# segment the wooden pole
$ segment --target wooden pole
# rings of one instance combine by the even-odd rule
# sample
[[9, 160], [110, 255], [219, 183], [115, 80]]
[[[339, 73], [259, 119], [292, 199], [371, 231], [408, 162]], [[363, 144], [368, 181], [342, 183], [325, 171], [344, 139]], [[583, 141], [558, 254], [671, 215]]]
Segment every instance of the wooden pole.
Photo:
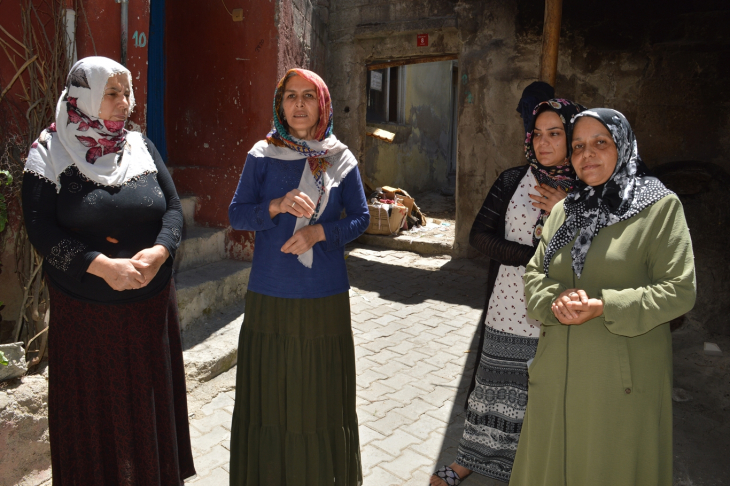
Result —
[[557, 68], [562, 11], [562, 0], [546, 0], [545, 5], [545, 10], [541, 57], [540, 62], [540, 80], [548, 83], [554, 87], [556, 82]]

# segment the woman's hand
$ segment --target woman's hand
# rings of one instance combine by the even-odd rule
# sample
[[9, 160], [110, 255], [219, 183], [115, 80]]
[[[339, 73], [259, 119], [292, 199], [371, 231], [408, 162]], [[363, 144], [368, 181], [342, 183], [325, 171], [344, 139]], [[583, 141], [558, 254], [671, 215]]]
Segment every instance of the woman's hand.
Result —
[[297, 189], [293, 189], [283, 197], [271, 200], [269, 207], [269, 213], [271, 218], [282, 213], [290, 213], [298, 218], [304, 216], [310, 219], [315, 209], [315, 205], [307, 195]]
[[139, 270], [145, 280], [143, 286], [148, 285], [151, 280], [155, 277], [161, 265], [166, 261], [169, 256], [168, 250], [163, 245], [155, 245], [151, 248], [143, 249], [131, 258], [132, 261], [145, 263], [147, 265]]
[[145, 262], [128, 259], [111, 259], [102, 254], [97, 256], [88, 267], [87, 272], [104, 279], [109, 286], [118, 291], [142, 288], [145, 284], [145, 278], [141, 272], [145, 270], [149, 265]]
[[314, 246], [318, 241], [325, 241], [326, 238], [323, 227], [320, 223], [315, 225], [305, 226], [298, 231], [282, 246], [281, 251], [285, 253], [300, 255], [304, 253]]
[[590, 298], [584, 290], [578, 289], [568, 289], [559, 295], [552, 305], [552, 312], [560, 323], [567, 325], [579, 325], [603, 314], [603, 301], [600, 299]]
[[567, 194], [563, 190], [555, 189], [547, 185], [542, 184], [538, 184], [535, 188], [540, 195], [527, 194], [536, 202], [531, 203], [533, 206], [545, 211], [549, 214], [558, 202], [566, 198]]

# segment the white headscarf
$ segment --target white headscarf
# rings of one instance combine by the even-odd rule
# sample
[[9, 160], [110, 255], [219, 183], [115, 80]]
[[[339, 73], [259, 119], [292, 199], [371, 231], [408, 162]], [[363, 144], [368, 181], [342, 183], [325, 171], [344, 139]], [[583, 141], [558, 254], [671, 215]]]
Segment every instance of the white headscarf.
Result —
[[130, 71], [120, 64], [108, 58], [95, 56], [81, 59], [72, 67], [56, 108], [56, 122], [43, 131], [33, 144], [26, 162], [25, 171], [34, 173], [54, 183], [60, 192], [60, 176], [69, 166], [74, 165], [84, 177], [103, 186], [119, 186], [143, 174], [156, 172], [155, 164], [145, 145], [142, 133], [124, 130], [124, 122], [104, 120], [98, 118], [108, 79], [120, 73], [126, 74], [130, 90], [130, 113], [134, 106], [134, 97], [132, 89], [132, 77]]

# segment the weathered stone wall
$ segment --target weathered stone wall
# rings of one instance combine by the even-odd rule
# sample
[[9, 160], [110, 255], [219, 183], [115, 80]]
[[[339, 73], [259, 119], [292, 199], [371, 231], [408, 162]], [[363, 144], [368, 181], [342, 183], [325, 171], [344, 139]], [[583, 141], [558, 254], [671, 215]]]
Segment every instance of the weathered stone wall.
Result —
[[279, 38], [278, 43], [278, 74], [279, 78], [288, 70], [295, 67], [310, 69], [322, 75], [325, 70], [327, 35], [328, 9], [330, 0], [279, 0], [276, 13], [276, 20]]
[[[374, 61], [457, 54], [459, 65], [457, 194], [457, 235], [455, 245], [455, 255], [466, 255], [470, 225], [489, 187], [499, 173], [506, 168], [521, 163], [521, 123], [515, 108], [522, 88], [536, 77], [538, 52], [534, 47], [518, 45], [515, 23], [517, 11], [513, 2], [488, 1], [455, 3], [444, 0], [427, 3], [342, 0], [333, 3], [330, 9], [330, 51], [327, 76], [335, 105], [335, 131], [362, 161], [364, 153], [366, 64]], [[429, 47], [418, 47], [415, 36], [420, 33], [429, 33]]]
[[[335, 132], [365, 162], [365, 64], [375, 61], [433, 55], [458, 54], [459, 67], [457, 201], [455, 256], [468, 256], [468, 233], [473, 220], [493, 181], [503, 169], [524, 163], [522, 151], [523, 127], [516, 108], [522, 89], [538, 77], [544, 1], [511, 2], [500, 0], [473, 1], [387, 2], [380, 0], [335, 0], [330, 5], [327, 77], [335, 105]], [[639, 5], [625, 1], [610, 10], [593, 1], [565, 0], [556, 93], [591, 107], [610, 106], [623, 112], [636, 129], [641, 153], [650, 166], [678, 160], [701, 160], [714, 163], [730, 171], [730, 118], [727, 107], [730, 100], [726, 88], [730, 70], [730, 41], [726, 26], [730, 17], [730, 7], [717, 2], [699, 6], [679, 4], [662, 10], [651, 2]], [[430, 47], [416, 47], [416, 34], [429, 33]]]
[[[713, 6], [710, 1], [704, 6], [683, 5], [654, 10], [651, 4], [640, 6], [632, 12], [633, 20], [627, 21], [620, 11], [597, 17], [582, 4], [570, 1], [565, 7], [556, 92], [562, 96], [577, 99], [590, 107], [607, 106], [617, 109], [626, 115], [636, 132], [642, 156], [650, 166], [672, 161], [695, 160], [715, 163], [730, 172], [730, 116], [727, 109], [730, 98], [726, 85], [730, 79], [730, 37], [726, 27], [730, 17], [730, 4]], [[524, 43], [539, 43], [537, 32], [525, 33]]]

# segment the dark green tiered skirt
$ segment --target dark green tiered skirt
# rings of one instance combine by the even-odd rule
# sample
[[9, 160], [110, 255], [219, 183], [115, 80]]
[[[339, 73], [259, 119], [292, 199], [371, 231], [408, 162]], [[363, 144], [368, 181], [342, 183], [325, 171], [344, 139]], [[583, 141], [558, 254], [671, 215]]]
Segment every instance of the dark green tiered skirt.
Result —
[[351, 328], [349, 297], [347, 292], [328, 297], [313, 299], [292, 299], [272, 297], [249, 291], [246, 296], [245, 315], [239, 341], [235, 405], [232, 424], [230, 478], [231, 486], [314, 486], [335, 485], [354, 486], [362, 483], [356, 403], [354, 346]]

